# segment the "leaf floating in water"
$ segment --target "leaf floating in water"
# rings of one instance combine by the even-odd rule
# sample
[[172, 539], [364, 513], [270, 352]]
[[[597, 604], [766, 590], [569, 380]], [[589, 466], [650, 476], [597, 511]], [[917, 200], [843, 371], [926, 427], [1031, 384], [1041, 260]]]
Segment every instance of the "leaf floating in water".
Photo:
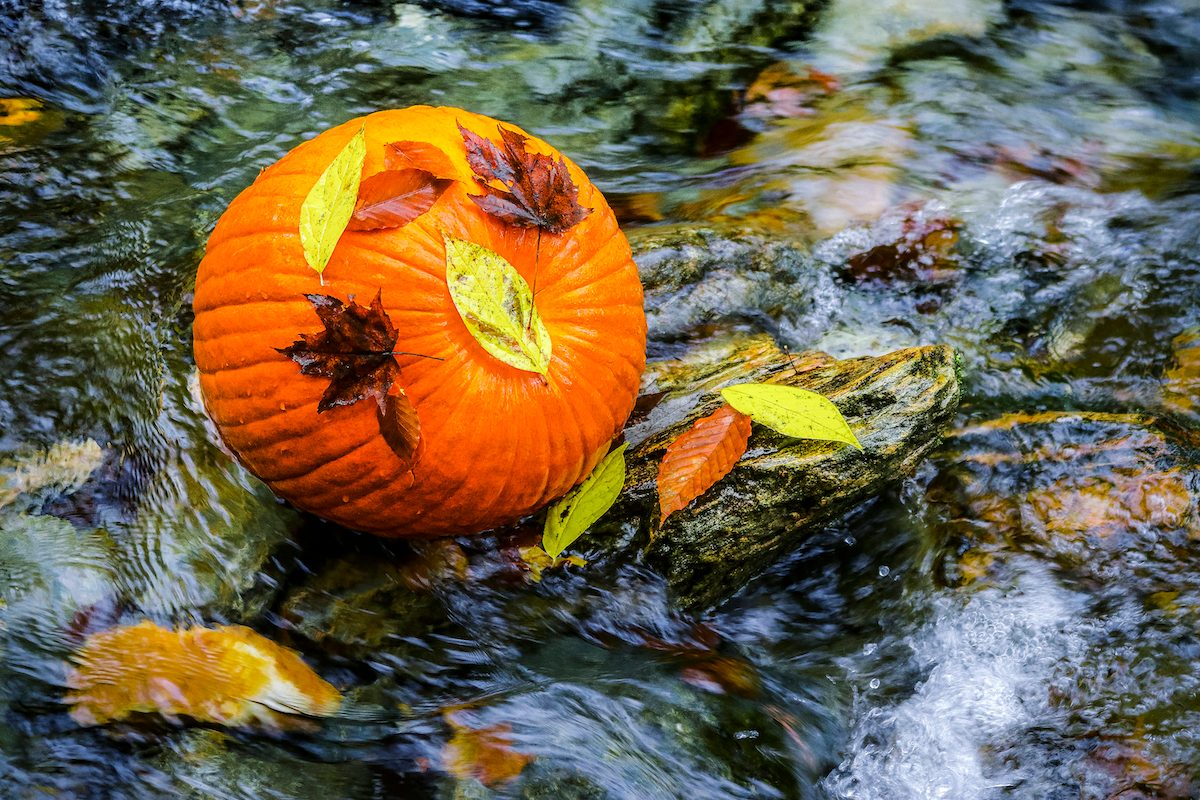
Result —
[[299, 233], [306, 261], [312, 269], [322, 276], [336, 246], [353, 214], [358, 196], [366, 149], [364, 128], [360, 128], [320, 176], [302, 203], [299, 220]]
[[676, 511], [682, 509], [730, 472], [734, 465], [745, 452], [751, 430], [751, 418], [728, 405], [724, 405], [714, 413], [698, 420], [668, 447], [660, 464], [657, 479], [660, 513], [660, 524]]
[[451, 297], [464, 323], [472, 335], [487, 352], [503, 362], [515, 368], [544, 375], [548, 372], [552, 348], [549, 334], [537, 312], [529, 285], [511, 264], [495, 252], [476, 244], [447, 236], [445, 242], [448, 285]]
[[430, 143], [413, 141], [397, 141], [387, 145], [385, 149], [385, 165], [388, 170], [421, 169], [428, 172], [440, 179], [454, 180], [460, 176], [458, 170], [445, 152]]
[[624, 485], [626, 468], [624, 456], [628, 444], [623, 444], [606, 456], [580, 485], [554, 504], [548, 511], [543, 533], [543, 547], [550, 558], [555, 558], [607, 512], [618, 498]]
[[807, 390], [776, 384], [746, 383], [734, 385], [721, 390], [723, 398], [737, 410], [750, 416], [753, 420], [787, 436], [800, 438], [842, 442], [863, 449], [836, 405], [821, 395]]
[[540, 582], [546, 570], [561, 568], [568, 565], [583, 568], [588, 562], [584, 559], [576, 555], [564, 556], [552, 556], [540, 547], [518, 547], [518, 554], [525, 569], [529, 572], [531, 579], [535, 582]]
[[534, 756], [516, 751], [512, 745], [511, 726], [503, 723], [480, 728], [472, 728], [457, 721], [453, 714], [446, 714], [446, 720], [454, 733], [443, 749], [443, 761], [447, 771], [460, 779], [475, 779], [489, 787], [511, 780], [520, 775], [526, 765], [534, 760]]
[[362, 181], [356, 206], [347, 227], [356, 231], [367, 231], [402, 227], [428, 211], [453, 181], [437, 178], [430, 172], [419, 169], [401, 169], [382, 172], [371, 176]]
[[41, 101], [30, 98], [0, 98], [0, 126], [7, 127], [17, 127], [38, 121], [42, 116], [43, 105]]
[[236, 726], [258, 723], [277, 729], [301, 724], [291, 716], [328, 717], [337, 712], [343, 699], [337, 690], [321, 678], [293, 651], [278, 645], [244, 626], [198, 627], [173, 632], [147, 621], [91, 635], [72, 659], [75, 664], [66, 681], [70, 690], [65, 699], [73, 719], [81, 725], [99, 725], [123, 719], [135, 713], [157, 713], [168, 717], [185, 716], [201, 721]]
[[397, 332], [382, 305], [380, 291], [368, 307], [359, 306], [353, 299], [346, 305], [330, 295], [307, 295], [325, 329], [321, 333], [303, 334], [291, 346], [277, 350], [299, 364], [301, 374], [329, 379], [330, 383], [318, 404], [318, 414], [339, 406], [349, 405], [370, 397], [377, 402], [380, 429], [384, 439], [401, 460], [411, 463], [415, 461], [420, 441], [420, 426], [416, 411], [404, 392], [395, 382], [401, 371], [395, 359]]
[[472, 196], [472, 200], [488, 213], [507, 223], [522, 227], [535, 227], [553, 234], [562, 233], [582, 221], [592, 212], [578, 203], [578, 188], [572, 179], [564, 159], [560, 156], [557, 161], [551, 156], [530, 152], [526, 148], [527, 137], [498, 125], [503, 145], [502, 149], [492, 141], [465, 128], [460, 124], [459, 129], [466, 146], [468, 162], [484, 189], [485, 195]]

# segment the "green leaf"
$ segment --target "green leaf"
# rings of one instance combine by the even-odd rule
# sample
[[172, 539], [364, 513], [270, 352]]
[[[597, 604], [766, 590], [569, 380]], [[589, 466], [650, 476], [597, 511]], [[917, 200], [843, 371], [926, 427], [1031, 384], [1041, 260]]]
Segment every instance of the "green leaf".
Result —
[[625, 482], [625, 463], [624, 454], [628, 444], [623, 444], [604, 458], [581, 484], [554, 504], [548, 511], [543, 533], [543, 548], [554, 559], [607, 512], [619, 496]]
[[722, 397], [737, 410], [750, 416], [753, 420], [785, 435], [800, 438], [834, 441], [849, 444], [861, 450], [860, 444], [841, 413], [831, 401], [819, 394], [794, 387], [775, 384], [747, 383], [734, 385], [721, 390]]
[[516, 368], [545, 375], [548, 370], [552, 348], [549, 334], [537, 313], [532, 293], [528, 285], [513, 266], [498, 254], [482, 246], [456, 238], [445, 237], [447, 281], [452, 299], [468, 330], [486, 351], [501, 361]]
[[323, 272], [355, 209], [366, 151], [364, 128], [360, 128], [323, 172], [307, 195], [301, 207], [299, 221], [299, 233], [306, 261], [323, 278]]

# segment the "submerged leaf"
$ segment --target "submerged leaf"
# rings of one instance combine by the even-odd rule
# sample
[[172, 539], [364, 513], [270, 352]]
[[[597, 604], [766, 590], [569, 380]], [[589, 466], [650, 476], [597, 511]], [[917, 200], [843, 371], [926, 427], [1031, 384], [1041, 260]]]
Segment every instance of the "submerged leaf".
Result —
[[628, 445], [624, 443], [606, 456], [580, 485], [554, 504], [548, 511], [543, 532], [543, 546], [548, 555], [555, 558], [607, 512], [619, 496], [625, 482], [625, 464], [624, 453]]
[[408, 141], [397, 141], [387, 145], [385, 149], [385, 165], [388, 170], [419, 169], [431, 173], [438, 178], [452, 180], [458, 178], [458, 171], [447, 154], [434, 145], [426, 142]]
[[581, 568], [587, 565], [588, 561], [576, 555], [562, 556], [552, 556], [542, 548], [537, 546], [518, 548], [518, 554], [524, 568], [528, 570], [531, 578], [534, 582], [540, 582], [546, 570], [557, 569], [568, 565]]
[[362, 181], [356, 206], [347, 227], [351, 230], [366, 231], [402, 227], [428, 211], [453, 181], [436, 178], [431, 172], [419, 169], [401, 169], [382, 172], [371, 176]]
[[365, 158], [365, 129], [360, 128], [323, 172], [307, 195], [301, 207], [299, 221], [299, 233], [306, 260], [310, 267], [323, 277], [323, 272], [354, 211], [359, 191], [362, 170]]
[[448, 236], [445, 241], [448, 285], [451, 297], [466, 327], [484, 349], [499, 360], [515, 368], [545, 375], [549, 368], [552, 347], [549, 334], [537, 313], [532, 293], [527, 283], [510, 263], [496, 253], [482, 246]]
[[443, 761], [447, 771], [460, 779], [475, 779], [489, 787], [516, 778], [535, 757], [517, 751], [512, 747], [511, 726], [503, 723], [480, 728], [472, 728], [457, 721], [453, 715], [447, 713], [446, 720], [453, 731], [453, 735], [442, 751]]
[[721, 394], [729, 404], [755, 421], [785, 435], [800, 438], [843, 442], [862, 449], [855, 435], [836, 406], [822, 395], [806, 390], [778, 384], [747, 383], [734, 385], [721, 390]]
[[714, 413], [698, 420], [668, 447], [659, 466], [657, 481], [661, 523], [673, 513], [685, 507], [727, 474], [745, 451], [751, 431], [751, 418], [728, 405], [724, 405]]
[[468, 162], [483, 187], [485, 195], [471, 197], [485, 211], [507, 223], [522, 227], [535, 227], [554, 234], [562, 233], [582, 221], [592, 212], [578, 203], [578, 188], [572, 179], [564, 159], [527, 151], [525, 144], [528, 138], [512, 130], [498, 125], [504, 148], [499, 147], [492, 141], [465, 128], [460, 124], [459, 129], [466, 146]]
[[359, 306], [352, 298], [347, 306], [333, 296], [312, 294], [306, 295], [326, 330], [315, 334], [299, 334], [301, 338], [288, 347], [276, 350], [299, 364], [301, 374], [329, 379], [330, 383], [318, 404], [317, 413], [370, 398], [376, 401], [381, 433], [386, 442], [401, 460], [411, 463], [415, 461], [420, 440], [420, 427], [416, 411], [401, 388], [393, 384], [401, 372], [394, 349], [398, 333], [382, 305], [380, 291], [368, 307]]
[[335, 688], [323, 680], [293, 651], [282, 647], [244, 626], [198, 627], [173, 632], [147, 621], [90, 635], [73, 659], [75, 665], [66, 680], [70, 690], [65, 699], [73, 719], [81, 725], [98, 725], [123, 719], [135, 713], [156, 713], [172, 717], [181, 716], [224, 725], [242, 725], [257, 722], [273, 728], [288, 727], [290, 715], [329, 716], [337, 712], [343, 699]]

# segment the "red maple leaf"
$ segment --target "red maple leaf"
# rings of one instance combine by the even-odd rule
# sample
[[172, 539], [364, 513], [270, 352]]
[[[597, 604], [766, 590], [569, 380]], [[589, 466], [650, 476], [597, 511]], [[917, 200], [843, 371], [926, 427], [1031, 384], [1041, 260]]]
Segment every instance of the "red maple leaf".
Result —
[[465, 142], [468, 162], [483, 187], [485, 194], [471, 197], [486, 212], [510, 224], [522, 227], [533, 227], [555, 234], [562, 233], [582, 221], [593, 211], [578, 204], [578, 189], [570, 175], [564, 159], [527, 151], [525, 145], [528, 138], [514, 131], [498, 125], [503, 147], [459, 125], [459, 130]]
[[400, 366], [394, 357], [401, 352], [394, 349], [398, 333], [382, 305], [380, 291], [368, 307], [360, 306], [351, 298], [348, 305], [329, 295], [306, 294], [325, 330], [319, 333], [303, 334], [289, 347], [276, 349], [297, 363], [302, 374], [329, 379], [330, 383], [318, 404], [318, 414], [339, 406], [349, 405], [370, 397], [376, 401], [381, 433], [392, 450], [404, 461], [414, 462], [420, 438], [419, 423], [415, 409], [395, 380], [400, 376]]

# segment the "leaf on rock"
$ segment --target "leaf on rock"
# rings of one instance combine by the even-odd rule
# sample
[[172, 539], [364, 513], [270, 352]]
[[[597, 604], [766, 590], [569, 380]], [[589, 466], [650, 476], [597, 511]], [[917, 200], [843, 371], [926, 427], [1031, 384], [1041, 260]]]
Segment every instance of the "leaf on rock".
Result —
[[366, 231], [402, 227], [428, 211], [453, 181], [437, 178], [430, 172], [420, 169], [401, 169], [381, 172], [364, 179], [361, 183], [357, 203], [347, 227], [351, 230]]
[[626, 468], [624, 456], [628, 444], [623, 444], [606, 456], [580, 485], [554, 504], [548, 511], [543, 532], [543, 547], [551, 558], [555, 558], [607, 512], [618, 498], [624, 485]]
[[430, 143], [413, 141], [397, 141], [387, 145], [385, 149], [385, 165], [387, 170], [420, 169], [428, 172], [440, 179], [452, 180], [458, 178], [458, 170], [445, 152]]
[[299, 222], [299, 234], [305, 257], [310, 267], [323, 277], [323, 272], [353, 213], [358, 195], [366, 150], [364, 128], [360, 128], [324, 171], [309, 192], [301, 206]]
[[745, 452], [751, 431], [751, 418], [728, 405], [724, 405], [715, 412], [698, 420], [668, 447], [659, 466], [657, 481], [661, 524], [674, 512], [684, 508], [727, 474]]
[[98, 725], [123, 719], [135, 713], [156, 713], [171, 717], [186, 716], [201, 721], [233, 726], [259, 723], [275, 729], [302, 726], [302, 720], [290, 719], [293, 715], [325, 717], [337, 713], [343, 699], [335, 688], [320, 678], [295, 652], [274, 643], [244, 626], [201, 627], [172, 631], [145, 621], [90, 635], [72, 659], [74, 665], [66, 679], [70, 692], [64, 697], [73, 719], [81, 725]]
[[489, 787], [511, 780], [520, 775], [526, 765], [534, 760], [534, 756], [516, 751], [512, 745], [511, 726], [505, 723], [478, 728], [472, 728], [457, 721], [453, 715], [447, 713], [446, 720], [454, 733], [443, 749], [443, 762], [448, 772], [461, 779], [474, 779]]
[[587, 565], [587, 561], [581, 557], [574, 555], [553, 557], [542, 548], [537, 546], [517, 548], [522, 567], [527, 570], [533, 582], [540, 582], [545, 571], [570, 566], [581, 568]]
[[487, 352], [503, 362], [518, 369], [546, 375], [549, 368], [552, 347], [549, 334], [536, 310], [533, 295], [527, 283], [510, 263], [496, 253], [482, 246], [448, 236], [445, 240], [447, 281], [451, 297], [464, 323], [473, 336]]
[[841, 442], [863, 449], [839, 410], [831, 401], [819, 394], [794, 387], [775, 384], [748, 383], [733, 385], [720, 391], [727, 403], [759, 423], [790, 437]]
[[335, 407], [352, 404], [369, 397], [376, 401], [381, 433], [386, 442], [401, 460], [411, 463], [415, 461], [420, 440], [420, 427], [416, 411], [401, 388], [394, 385], [401, 369], [395, 359], [397, 332], [382, 305], [380, 291], [368, 307], [360, 306], [352, 298], [347, 306], [333, 296], [313, 294], [306, 295], [326, 330], [313, 334], [299, 334], [300, 338], [289, 347], [276, 350], [299, 364], [301, 374], [329, 379], [330, 383], [318, 404], [318, 414]]
[[528, 139], [515, 131], [498, 126], [503, 146], [497, 146], [494, 142], [459, 125], [459, 130], [465, 142], [468, 162], [483, 187], [485, 195], [471, 197], [485, 211], [507, 223], [522, 227], [535, 227], [554, 234], [562, 233], [582, 221], [593, 211], [578, 204], [578, 189], [570, 175], [564, 159], [527, 151], [525, 145]]

